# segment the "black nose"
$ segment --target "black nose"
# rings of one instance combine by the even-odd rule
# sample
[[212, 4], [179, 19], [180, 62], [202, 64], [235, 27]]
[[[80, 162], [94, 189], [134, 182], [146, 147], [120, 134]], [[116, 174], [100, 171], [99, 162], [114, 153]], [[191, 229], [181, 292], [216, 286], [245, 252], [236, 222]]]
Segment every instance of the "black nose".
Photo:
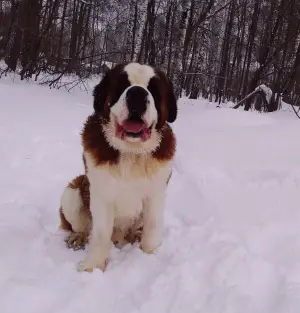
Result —
[[147, 107], [148, 97], [148, 93], [143, 87], [137, 86], [133, 86], [127, 91], [126, 96], [126, 100], [129, 113], [129, 119], [141, 119], [141, 118], [146, 111]]

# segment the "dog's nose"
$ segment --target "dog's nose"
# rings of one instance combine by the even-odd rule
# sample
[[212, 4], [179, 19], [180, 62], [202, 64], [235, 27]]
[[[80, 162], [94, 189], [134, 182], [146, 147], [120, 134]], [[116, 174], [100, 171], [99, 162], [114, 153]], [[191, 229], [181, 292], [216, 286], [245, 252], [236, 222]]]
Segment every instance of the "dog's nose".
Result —
[[147, 110], [148, 94], [147, 89], [146, 91], [143, 87], [137, 86], [133, 86], [127, 91], [126, 96], [126, 100], [129, 113], [129, 118], [141, 118], [146, 111]]

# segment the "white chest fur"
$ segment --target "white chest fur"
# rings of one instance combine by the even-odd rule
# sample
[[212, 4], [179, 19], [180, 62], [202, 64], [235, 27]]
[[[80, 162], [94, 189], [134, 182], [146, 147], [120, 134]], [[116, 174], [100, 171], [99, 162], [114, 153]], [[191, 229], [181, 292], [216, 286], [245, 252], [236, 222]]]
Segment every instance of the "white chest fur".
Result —
[[[171, 162], [166, 163], [162, 163], [146, 156], [136, 156], [132, 154], [126, 154], [122, 156], [117, 165], [103, 165], [95, 167], [92, 157], [87, 153], [85, 153], [87, 168], [87, 173], [91, 186], [91, 196], [96, 193], [101, 197], [106, 206], [109, 206], [114, 216], [114, 226], [121, 228], [125, 228], [130, 227], [134, 220], [139, 217], [143, 209], [145, 201], [154, 197], [163, 190], [165, 190], [167, 181], [171, 171]], [[97, 210], [101, 210], [100, 206]]]

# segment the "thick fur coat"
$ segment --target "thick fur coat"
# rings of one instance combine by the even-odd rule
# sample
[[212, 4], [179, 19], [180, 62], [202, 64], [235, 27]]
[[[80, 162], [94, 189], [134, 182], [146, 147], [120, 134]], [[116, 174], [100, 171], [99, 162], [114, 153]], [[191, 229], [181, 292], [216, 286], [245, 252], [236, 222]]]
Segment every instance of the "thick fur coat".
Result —
[[77, 270], [82, 271], [91, 271], [95, 268], [99, 268], [104, 271], [106, 267], [112, 242], [116, 244], [122, 244], [139, 240], [141, 248], [145, 253], [153, 253], [162, 243], [164, 207], [167, 186], [172, 172], [172, 162], [175, 154], [176, 144], [175, 136], [169, 123], [175, 122], [177, 115], [177, 103], [171, 82], [161, 70], [137, 63], [130, 63], [117, 65], [106, 74], [94, 90], [94, 114], [88, 117], [82, 132], [83, 160], [85, 167], [85, 174], [74, 179], [65, 189], [61, 197], [60, 215], [62, 228], [71, 232], [67, 240], [69, 245], [76, 248], [82, 246], [89, 242], [89, 250], [85, 259], [78, 263]]

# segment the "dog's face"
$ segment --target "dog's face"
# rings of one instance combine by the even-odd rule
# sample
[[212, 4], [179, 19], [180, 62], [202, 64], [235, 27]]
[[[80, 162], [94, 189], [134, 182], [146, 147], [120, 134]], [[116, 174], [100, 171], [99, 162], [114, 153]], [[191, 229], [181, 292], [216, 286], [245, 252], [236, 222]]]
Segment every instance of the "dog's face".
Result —
[[142, 65], [138, 63], [130, 63], [126, 65], [119, 65], [106, 73], [99, 85], [94, 88], [94, 109], [97, 115], [103, 118], [102, 122], [105, 135], [108, 141], [114, 148], [124, 152], [150, 152], [156, 149], [160, 142], [161, 138], [161, 131], [166, 122], [173, 123], [177, 116], [177, 105], [171, 82], [163, 72], [146, 65]]

